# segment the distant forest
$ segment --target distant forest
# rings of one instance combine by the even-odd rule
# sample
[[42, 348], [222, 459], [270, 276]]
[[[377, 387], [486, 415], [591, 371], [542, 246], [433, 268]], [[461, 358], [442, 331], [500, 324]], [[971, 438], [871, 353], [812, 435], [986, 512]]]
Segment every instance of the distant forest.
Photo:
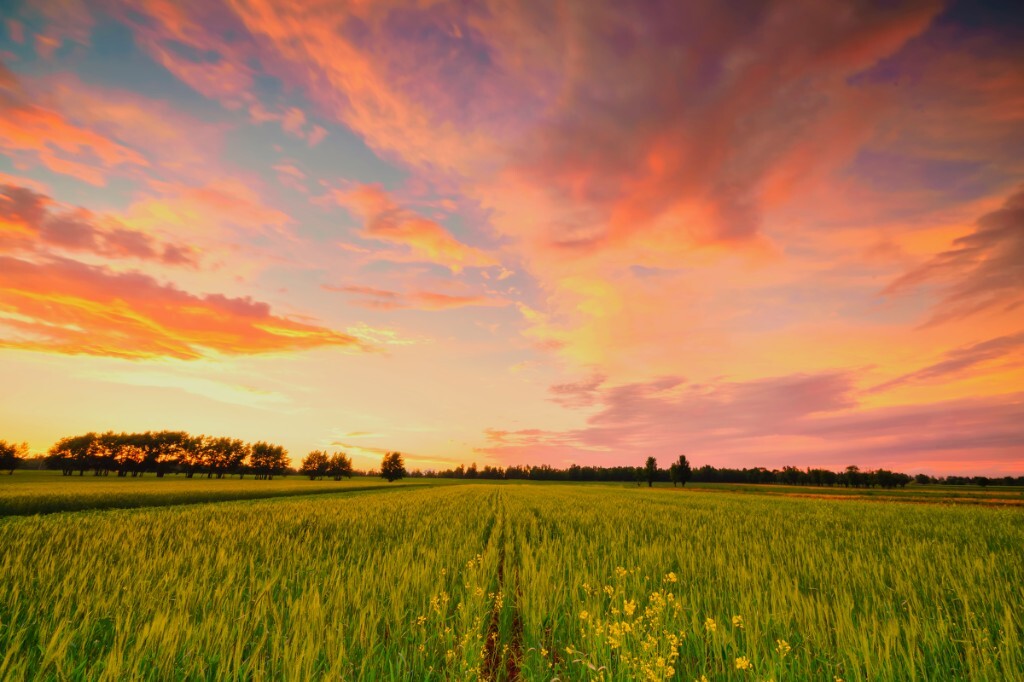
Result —
[[[260, 441], [253, 443], [227, 437], [194, 436], [182, 431], [150, 431], [142, 433], [91, 433], [63, 438], [53, 445], [45, 456], [27, 457], [27, 447], [0, 440], [0, 471], [11, 473], [17, 468], [61, 470], [64, 475], [85, 475], [135, 477], [150, 474], [160, 477], [170, 474], [214, 478], [250, 475], [261, 480], [291, 474], [334, 478], [381, 475], [381, 470], [357, 470], [345, 453], [314, 450], [306, 456], [301, 467], [292, 467], [285, 447]], [[418, 469], [407, 472], [400, 466], [400, 476], [495, 480], [626, 482], [662, 482], [733, 483], [892, 488], [903, 487], [912, 482], [918, 484], [1024, 486], [1024, 477], [948, 476], [912, 475], [883, 469], [863, 470], [853, 464], [838, 472], [826, 469], [786, 466], [780, 469], [754, 468], [719, 468], [707, 465], [690, 469], [684, 456], [678, 460], [686, 465], [686, 477], [672, 473], [679, 463], [662, 470], [651, 457], [643, 466], [619, 466], [607, 467], [572, 465], [566, 468], [522, 465], [503, 467], [470, 465], [442, 470]], [[387, 453], [384, 462], [399, 453]]]

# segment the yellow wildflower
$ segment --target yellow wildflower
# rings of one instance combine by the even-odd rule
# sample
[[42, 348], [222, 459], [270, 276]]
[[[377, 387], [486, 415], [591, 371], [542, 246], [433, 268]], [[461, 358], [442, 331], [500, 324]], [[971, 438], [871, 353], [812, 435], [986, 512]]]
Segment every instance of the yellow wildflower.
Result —
[[677, 577], [674, 572], [670, 572], [665, 575], [664, 581], [670, 583], [677, 583]]
[[743, 629], [744, 625], [742, 616], [738, 615], [732, 616], [732, 626], [738, 629]]
[[627, 617], [631, 617], [636, 609], [636, 602], [633, 600], [626, 600], [623, 605], [623, 614]]
[[579, 616], [581, 620], [587, 620], [589, 617], [589, 612], [585, 610], [580, 612]]
[[789, 644], [784, 640], [778, 638], [776, 649], [779, 654], [784, 657], [790, 652], [791, 648]]
[[704, 625], [706, 632], [715, 632], [717, 628], [717, 624], [713, 618], [707, 617]]
[[753, 667], [751, 663], [747, 657], [740, 656], [735, 659], [735, 668], [738, 670], [749, 670]]

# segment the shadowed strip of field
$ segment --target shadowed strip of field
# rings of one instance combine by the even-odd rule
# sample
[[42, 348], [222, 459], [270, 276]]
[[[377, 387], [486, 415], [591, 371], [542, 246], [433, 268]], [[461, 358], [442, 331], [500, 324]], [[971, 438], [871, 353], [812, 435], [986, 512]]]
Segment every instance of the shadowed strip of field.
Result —
[[439, 481], [387, 485], [379, 483], [355, 484], [346, 484], [335, 487], [309, 487], [229, 489], [219, 490], [178, 490], [171, 492], [152, 490], [140, 492], [112, 493], [76, 496], [63, 494], [51, 496], [44, 493], [34, 497], [0, 498], [0, 516], [21, 516], [57, 513], [174, 506], [222, 502], [306, 496], [337, 495], [360, 491], [377, 491], [432, 487], [445, 484]]

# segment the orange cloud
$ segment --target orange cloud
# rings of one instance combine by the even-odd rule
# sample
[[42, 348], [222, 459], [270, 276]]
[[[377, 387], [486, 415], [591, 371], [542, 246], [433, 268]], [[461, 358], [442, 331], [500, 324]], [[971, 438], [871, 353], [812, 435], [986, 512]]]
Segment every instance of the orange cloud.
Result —
[[459, 272], [466, 267], [486, 267], [498, 265], [497, 261], [485, 252], [462, 243], [456, 239], [441, 225], [399, 205], [378, 185], [360, 185], [348, 191], [334, 190], [333, 197], [337, 202], [362, 218], [364, 222], [363, 237], [404, 247], [410, 252], [412, 260], [420, 260], [444, 266], [453, 272]]
[[152, 182], [150, 186], [160, 194], [146, 196], [135, 202], [124, 212], [123, 217], [127, 223], [149, 229], [171, 231], [177, 234], [210, 235], [223, 235], [235, 232], [248, 233], [269, 232], [290, 238], [291, 217], [287, 213], [266, 204], [257, 191], [239, 178], [223, 178], [204, 184], [170, 183]]
[[138, 152], [111, 139], [71, 123], [61, 113], [30, 103], [17, 80], [0, 63], [0, 149], [16, 157], [27, 157], [43, 165], [53, 172], [71, 176], [90, 184], [101, 186], [106, 184], [106, 174], [112, 169], [127, 166], [148, 166], [148, 161]]
[[0, 257], [0, 326], [7, 331], [0, 340], [1, 347], [65, 354], [82, 354], [136, 359], [159, 358], [197, 359], [213, 353], [236, 355], [293, 351], [328, 346], [367, 349], [355, 336], [272, 314], [270, 305], [247, 298], [231, 298], [216, 294], [196, 296], [137, 272], [121, 273], [65, 259], [52, 259], [37, 263], [9, 257]]

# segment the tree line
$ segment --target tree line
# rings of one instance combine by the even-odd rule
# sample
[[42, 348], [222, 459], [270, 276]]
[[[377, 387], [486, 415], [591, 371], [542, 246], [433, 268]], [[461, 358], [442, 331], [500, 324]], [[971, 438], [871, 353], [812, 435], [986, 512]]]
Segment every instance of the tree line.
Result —
[[45, 458], [47, 468], [60, 469], [65, 476], [84, 475], [88, 470], [98, 477], [115, 473], [121, 477], [138, 477], [150, 472], [161, 478], [168, 473], [180, 473], [191, 479], [197, 474], [212, 478], [222, 478], [226, 475], [252, 475], [258, 479], [269, 479], [287, 473], [289, 466], [288, 452], [284, 447], [262, 441], [248, 443], [239, 439], [202, 435], [194, 436], [182, 431], [149, 431], [141, 433], [91, 433], [63, 438], [51, 447]]
[[914, 476], [885, 469], [863, 470], [854, 464], [839, 472], [821, 468], [717, 468], [707, 464], [693, 469], [684, 454], [679, 456], [668, 468], [660, 468], [655, 457], [648, 457], [643, 466], [583, 466], [576, 464], [563, 468], [522, 465], [477, 467], [476, 463], [442, 470], [407, 470], [400, 452], [385, 453], [379, 470], [356, 470], [346, 452], [309, 451], [298, 468], [291, 468], [286, 448], [261, 441], [253, 443], [226, 437], [194, 436], [182, 431], [149, 431], [141, 433], [115, 433], [110, 431], [62, 438], [43, 457], [27, 458], [28, 446], [0, 440], [0, 471], [11, 473], [18, 467], [44, 467], [61, 470], [65, 476], [91, 471], [95, 475], [141, 476], [149, 472], [161, 477], [168, 473], [217, 478], [233, 475], [267, 479], [291, 473], [306, 475], [312, 480], [380, 475], [390, 481], [408, 476], [465, 479], [648, 483], [662, 482], [737, 483], [866, 488], [902, 488], [912, 481], [918, 484], [1024, 486], [1024, 477], [946, 476], [941, 478], [920, 473]]
[[[975, 485], [1024, 486], [1024, 476], [1013, 477], [955, 476], [936, 477], [925, 474], [910, 475], [885, 469], [863, 470], [854, 464], [840, 471], [818, 468], [799, 468], [792, 465], [773, 470], [762, 467], [746, 468], [718, 468], [708, 464], [692, 469], [685, 480], [701, 483], [726, 483], [779, 484], [804, 486], [870, 488], [874, 487], [891, 488], [904, 487], [912, 481], [920, 485]], [[426, 476], [444, 478], [508, 480], [621, 482], [673, 482], [673, 468], [679, 465], [678, 459], [668, 468], [659, 468], [653, 456], [642, 466], [618, 466], [606, 467], [573, 465], [563, 468], [556, 468], [549, 465], [530, 466], [518, 465], [503, 467], [489, 465], [479, 468], [474, 464], [441, 470], [411, 471], [411, 477]], [[675, 483], [683, 483], [683, 478], [676, 478]]]

